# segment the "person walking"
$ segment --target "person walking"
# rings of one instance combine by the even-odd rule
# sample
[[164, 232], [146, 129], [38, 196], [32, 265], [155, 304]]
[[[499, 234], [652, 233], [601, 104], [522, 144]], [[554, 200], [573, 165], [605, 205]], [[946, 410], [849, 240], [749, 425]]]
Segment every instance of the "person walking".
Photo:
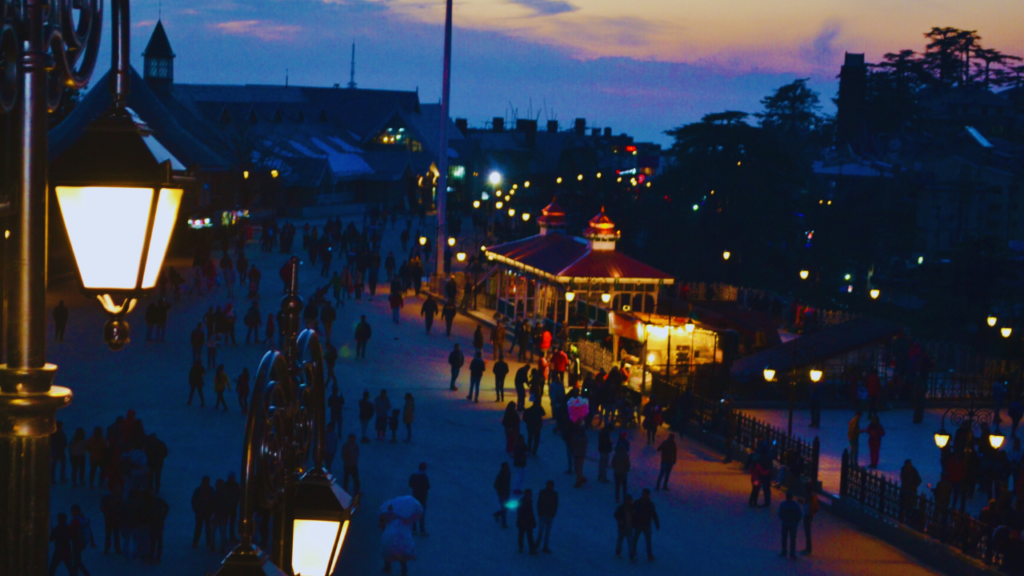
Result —
[[455, 343], [453, 351], [449, 354], [448, 361], [451, 368], [451, 375], [450, 390], [454, 391], [458, 390], [456, 383], [461, 368], [464, 364], [465, 358], [458, 343]]
[[247, 368], [244, 368], [236, 380], [236, 392], [241, 413], [247, 414], [250, 390], [250, 374]]
[[770, 471], [771, 463], [767, 462], [768, 468], [761, 462], [767, 458], [761, 457], [756, 460], [750, 468], [750, 477], [752, 488], [748, 504], [751, 507], [756, 507], [759, 492], [764, 492], [764, 502], [763, 507], [769, 507], [771, 502]]
[[787, 491], [785, 495], [785, 500], [780, 504], [778, 515], [782, 525], [782, 551], [780, 556], [796, 559], [796, 540], [797, 530], [803, 517], [803, 513], [800, 506], [793, 499], [794, 496], [792, 491]]
[[72, 487], [85, 486], [85, 474], [87, 450], [86, 445], [87, 441], [84, 428], [79, 427], [75, 431], [72, 437], [68, 450], [68, 456], [71, 465]]
[[100, 509], [104, 519], [104, 555], [109, 554], [112, 542], [115, 553], [121, 555], [121, 536], [120, 532], [121, 528], [121, 515], [123, 503], [121, 493], [122, 493], [121, 486], [114, 484], [108, 484], [108, 494], [103, 497], [100, 502]]
[[470, 363], [470, 382], [469, 393], [466, 399], [478, 403], [479, 401], [479, 393], [482, 377], [486, 369], [485, 362], [483, 361], [481, 351], [477, 350], [474, 355], [473, 359]]
[[495, 384], [496, 402], [504, 402], [504, 382], [509, 370], [508, 364], [504, 360], [503, 354], [499, 352], [497, 359], [492, 368], [492, 371], [495, 377]]
[[532, 498], [532, 490], [526, 489], [523, 493], [517, 507], [517, 517], [516, 524], [518, 531], [518, 543], [519, 553], [523, 552], [524, 537], [528, 545], [529, 554], [533, 555], [537, 554], [533, 531], [537, 524], [534, 512]]
[[573, 465], [576, 477], [576, 481], [574, 487], [579, 488], [588, 481], [583, 474], [583, 468], [587, 454], [588, 442], [588, 438], [584, 429], [577, 428], [574, 433], [571, 449], [572, 449]]
[[63, 342], [66, 326], [69, 316], [69, 312], [62, 299], [60, 300], [53, 310], [52, 315], [54, 321], [55, 331], [55, 341]]
[[496, 492], [499, 503], [499, 509], [493, 515], [496, 522], [500, 522], [502, 529], [508, 529], [507, 518], [508, 503], [511, 496], [511, 471], [508, 462], [502, 462], [498, 473], [495, 479], [493, 486]]
[[407, 562], [416, 559], [415, 545], [410, 527], [417, 517], [419, 511], [415, 511], [409, 516], [401, 516], [394, 511], [393, 506], [387, 503], [387, 508], [381, 507], [378, 523], [383, 528], [382, 541], [382, 555], [384, 563], [383, 572], [390, 573], [392, 562], [398, 562], [403, 576], [407, 574]]
[[409, 485], [413, 496], [421, 505], [423, 510], [419, 517], [418, 528], [418, 532], [416, 523], [413, 523], [412, 530], [413, 535], [419, 534], [423, 536], [427, 536], [425, 529], [425, 513], [427, 505], [427, 497], [431, 486], [426, 472], [427, 466], [426, 462], [421, 462], [415, 472], [410, 476]]
[[668, 484], [671, 471], [677, 460], [677, 447], [674, 434], [670, 433], [667, 439], [660, 444], [657, 449], [661, 454], [661, 461], [660, 470], [655, 487], [655, 491], [659, 490], [659, 485], [665, 492], [669, 490]]
[[407, 392], [404, 397], [404, 402], [402, 412], [402, 420], [405, 425], [407, 432], [406, 442], [411, 442], [412, 426], [415, 415], [415, 403], [412, 394]]
[[529, 380], [530, 366], [525, 364], [516, 371], [514, 378], [514, 385], [517, 397], [517, 406], [520, 411], [526, 410], [525, 409], [526, 392]]
[[[621, 557], [622, 545], [624, 540], [627, 544], [627, 550], [628, 556], [631, 560], [635, 558], [636, 552], [633, 540], [631, 536], [633, 509], [633, 498], [629, 494], [625, 494], [622, 503], [615, 509], [614, 516], [617, 526], [616, 550], [615, 553], [617, 557]], [[618, 502], [618, 495], [615, 500]]]
[[341, 456], [343, 467], [343, 477], [342, 488], [347, 491], [350, 477], [353, 481], [353, 495], [360, 493], [360, 487], [358, 469], [359, 447], [355, 434], [349, 434], [348, 439], [342, 447]]
[[869, 467], [875, 469], [878, 467], [882, 437], [885, 436], [885, 430], [880, 423], [879, 418], [876, 416], [871, 419], [871, 422], [865, 431], [868, 437], [868, 445], [870, 456], [870, 463]]
[[58, 464], [60, 465], [60, 483], [66, 482], [66, 471], [68, 442], [67, 437], [63, 429], [63, 422], [59, 420], [56, 423], [56, 430], [50, 434], [51, 477], [52, 483], [57, 483], [57, 475], [56, 475]]
[[603, 426], [598, 435], [598, 451], [599, 455], [598, 482], [603, 483], [609, 483], [607, 476], [607, 472], [613, 450], [613, 443], [611, 434], [614, 430], [614, 426]]
[[[631, 462], [628, 449], [628, 444], [625, 449], [616, 449], [612, 458], [611, 463], [615, 487], [615, 501], [620, 502], [619, 490], [622, 490], [623, 497], [626, 497], [628, 485], [628, 476], [631, 466]], [[625, 432], [622, 432], [621, 437], [625, 437]]]
[[660, 530], [660, 522], [656, 511], [656, 507], [650, 497], [650, 489], [644, 489], [640, 498], [634, 503], [632, 520], [633, 528], [633, 555], [630, 561], [636, 561], [636, 553], [640, 536], [644, 536], [648, 561], [654, 562], [655, 558], [652, 551], [652, 531], [651, 527], [652, 521], [655, 528]]
[[803, 525], [805, 537], [805, 548], [802, 552], [803, 555], [812, 555], [812, 525], [814, 516], [818, 513], [819, 505], [817, 492], [805, 486], [805, 494], [803, 511]]
[[394, 291], [392, 291], [389, 296], [389, 304], [392, 312], [393, 324], [399, 324], [400, 312], [401, 309], [404, 305], [404, 299], [401, 293]]
[[230, 391], [230, 380], [224, 368], [223, 363], [217, 366], [214, 378], [214, 389], [217, 396], [215, 407], [215, 411], [219, 406], [223, 405], [224, 411], [228, 412], [227, 404], [223, 394], [227, 391]]
[[202, 323], [200, 321], [195, 329], [191, 332], [190, 339], [192, 350], [192, 363], [202, 363], [202, 351], [206, 341], [206, 337]]
[[522, 486], [525, 479], [527, 460], [527, 452], [525, 440], [522, 434], [518, 434], [512, 450], [512, 466], [514, 470], [513, 485], [513, 494], [522, 494]]
[[421, 307], [421, 315], [424, 319], [425, 323], [426, 333], [430, 335], [434, 318], [438, 313], [438, 306], [432, 295], [428, 294], [427, 299]]
[[332, 328], [334, 323], [337, 319], [337, 311], [327, 300], [324, 304], [320, 311], [320, 320], [324, 327], [324, 331], [327, 341], [330, 341], [332, 333]]
[[363, 395], [359, 402], [359, 417], [362, 435], [361, 440], [362, 443], [369, 443], [369, 440], [366, 434], [369, 423], [373, 418], [375, 413], [375, 408], [373, 402], [371, 401], [369, 392], [364, 390]]
[[446, 337], [450, 337], [453, 323], [457, 313], [457, 309], [453, 300], [449, 299], [444, 305], [441, 312], [442, 319], [444, 320], [446, 329]]
[[859, 409], [851, 419], [848, 424], [849, 460], [852, 465], [859, 466], [859, 443], [860, 435], [865, 431], [860, 428], [862, 413]]
[[549, 546], [549, 542], [553, 521], [557, 513], [559, 501], [559, 497], [558, 493], [554, 488], [554, 484], [553, 480], [548, 480], [544, 488], [538, 494], [537, 504], [538, 528], [536, 541], [538, 546], [543, 545], [542, 550], [545, 553], [551, 553]]
[[67, 522], [67, 515], [62, 512], [57, 515], [57, 525], [52, 528], [50, 532], [49, 541], [54, 543], [54, 549], [49, 566], [48, 573], [51, 576], [55, 575], [58, 566], [63, 563], [66, 567], [70, 576], [75, 576], [76, 572], [74, 566], [74, 557], [72, 549], [72, 531]]
[[541, 402], [535, 402], [523, 412], [522, 419], [526, 427], [527, 433], [527, 447], [531, 454], [537, 455], [541, 439], [541, 432], [543, 425], [543, 421], [546, 414]]
[[504, 323], [499, 319], [494, 328], [492, 328], [490, 335], [490, 340], [492, 344], [492, 358], [496, 359], [503, 355], [503, 348], [506, 336], [506, 329]]
[[376, 439], [381, 440], [386, 438], [387, 425], [388, 421], [388, 416], [391, 410], [391, 405], [390, 400], [387, 396], [386, 390], [382, 389], [380, 395], [374, 399], [375, 423]]
[[76, 504], [71, 506], [71, 520], [70, 524], [72, 533], [73, 574], [83, 574], [86, 576], [92, 576], [82, 561], [82, 552], [89, 546], [96, 549], [96, 546], [90, 521], [83, 513], [79, 505]]
[[86, 442], [85, 447], [89, 457], [89, 487], [93, 488], [97, 470], [99, 470], [99, 485], [102, 487], [107, 475], [107, 467], [109, 464], [110, 449], [103, 435], [103, 428], [99, 426], [95, 426], [93, 434]]
[[343, 408], [345, 403], [344, 396], [339, 392], [337, 384], [332, 384], [331, 393], [326, 402], [330, 412], [330, 423], [335, 424], [334, 429], [338, 438], [342, 437], [342, 428]]
[[515, 403], [510, 401], [507, 405], [502, 420], [502, 426], [505, 432], [506, 446], [506, 453], [511, 454], [515, 445], [517, 439], [520, 435], [520, 418], [516, 408]]
[[247, 328], [245, 344], [249, 344], [250, 336], [257, 345], [260, 342], [259, 329], [262, 324], [262, 314], [259, 309], [258, 305], [258, 301], [254, 301], [242, 319]]
[[191, 499], [191, 506], [195, 516], [195, 525], [192, 548], [198, 547], [200, 536], [205, 528], [206, 534], [206, 543], [211, 551], [215, 551], [213, 518], [215, 489], [210, 485], [210, 476], [203, 476], [201, 484], [194, 492]]
[[366, 320], [366, 316], [362, 314], [360, 322], [356, 325], [354, 336], [357, 344], [356, 349], [356, 357], [365, 359], [366, 355], [366, 346], [369, 339], [371, 338], [372, 332], [370, 325]]

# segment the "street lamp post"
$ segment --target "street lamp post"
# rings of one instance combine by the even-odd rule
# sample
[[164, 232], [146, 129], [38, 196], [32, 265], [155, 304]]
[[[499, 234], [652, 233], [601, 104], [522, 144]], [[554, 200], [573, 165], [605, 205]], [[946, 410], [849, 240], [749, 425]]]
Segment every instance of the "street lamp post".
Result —
[[[988, 440], [991, 448], [996, 451], [1001, 447], [1005, 439], [999, 428], [999, 418], [993, 410], [982, 408], [975, 408], [973, 396], [971, 396], [968, 407], [953, 407], [946, 410], [943, 415], [940, 430], [934, 434], [935, 443], [940, 450], [945, 449], [950, 440], [950, 435], [945, 428], [945, 422], [948, 417], [952, 425], [959, 427], [966, 425], [971, 432], [984, 426], [995, 424], [995, 430], [990, 432]], [[961, 487], [960, 511], [964, 513], [967, 489], [965, 477]], [[970, 442], [962, 448], [968, 454], [971, 449]]]
[[[807, 354], [814, 355], [813, 349], [808, 346], [794, 348], [790, 354], [790, 375], [789, 398], [787, 432], [789, 436], [792, 436], [793, 424], [793, 418], [797, 377], [796, 365], [801, 355]], [[776, 354], [783, 349], [778, 348], [769, 356], [769, 363], [763, 371], [763, 375], [766, 382], [772, 382], [777, 374], [775, 359]], [[813, 383], [817, 383], [823, 375], [823, 371], [817, 368], [812, 367], [809, 371], [809, 377]]]
[[91, 77], [97, 57], [102, 23], [102, 6], [99, 0], [24, 0], [9, 6], [4, 2], [3, 25], [0, 29], [0, 68], [0, 108], [11, 116], [15, 169], [10, 201], [13, 207], [5, 260], [8, 307], [6, 351], [6, 364], [0, 365], [0, 460], [5, 468], [0, 473], [0, 515], [3, 525], [0, 537], [0, 573], [21, 576], [41, 576], [46, 574], [49, 530], [49, 434], [55, 430], [56, 411], [72, 401], [70, 389], [52, 386], [57, 367], [46, 362], [46, 285], [48, 197], [48, 109], [59, 106], [64, 87], [84, 88]]
[[[292, 274], [289, 289], [281, 303], [284, 350], [267, 352], [257, 372], [246, 424], [241, 476], [242, 494], [239, 544], [225, 559], [216, 576], [278, 576], [282, 575], [329, 576], [333, 572], [353, 515], [359, 505], [359, 496], [351, 497], [335, 483], [333, 476], [324, 468], [325, 450], [325, 405], [324, 360], [318, 336], [313, 330], [299, 331], [302, 302], [298, 295], [298, 258], [292, 257]], [[273, 515], [269, 558], [254, 542], [256, 500]]]

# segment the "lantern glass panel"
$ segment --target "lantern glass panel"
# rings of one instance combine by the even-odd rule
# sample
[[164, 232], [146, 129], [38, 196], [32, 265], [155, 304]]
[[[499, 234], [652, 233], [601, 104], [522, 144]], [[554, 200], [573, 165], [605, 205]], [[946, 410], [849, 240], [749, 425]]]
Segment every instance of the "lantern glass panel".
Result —
[[156, 211], [147, 260], [143, 279], [142, 288], [149, 289], [155, 286], [166, 255], [179, 210], [183, 193], [183, 189], [173, 189], [163, 188], [157, 201]]
[[[345, 520], [341, 527], [341, 534], [338, 538], [339, 521], [332, 521], [296, 519], [294, 523], [294, 528], [292, 548], [292, 569], [295, 574], [308, 575], [317, 575], [333, 573], [347, 532], [349, 521]], [[327, 562], [331, 562], [329, 571]], [[333, 547], [333, 562], [331, 557]]]
[[[55, 191], [84, 287], [91, 289], [133, 290], [136, 286], [154, 190], [146, 188], [106, 187], [100, 186], [80, 187], [58, 186]], [[111, 223], [111, 213], [117, 214], [116, 223]]]

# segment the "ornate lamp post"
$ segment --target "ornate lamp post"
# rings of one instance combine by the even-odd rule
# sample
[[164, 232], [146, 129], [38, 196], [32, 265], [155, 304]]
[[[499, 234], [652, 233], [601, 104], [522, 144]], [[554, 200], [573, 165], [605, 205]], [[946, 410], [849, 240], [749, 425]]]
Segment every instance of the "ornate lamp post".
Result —
[[[941, 450], [947, 447], [951, 437], [945, 428], [945, 422], [948, 417], [952, 425], [959, 427], [965, 424], [971, 432], [984, 426], [995, 424], [995, 430], [990, 432], [988, 440], [991, 448], [998, 450], [1006, 439], [999, 429], [999, 420], [994, 411], [990, 409], [975, 408], [973, 395], [967, 407], [953, 407], [946, 410], [943, 415], [940, 430], [935, 433], [934, 438], [937, 447]], [[965, 510], [965, 502], [966, 486], [962, 486], [960, 506], [961, 513]], [[968, 443], [964, 448], [965, 452], [971, 451], [971, 447]]]
[[[794, 406], [797, 377], [796, 365], [801, 355], [813, 355], [815, 351], [810, 347], [798, 347], [793, 349], [790, 355], [790, 375], [789, 398], [787, 431], [788, 435], [792, 436]], [[769, 356], [769, 363], [763, 371], [763, 375], [766, 382], [772, 382], [777, 372], [776, 368], [775, 355], [782, 350], [778, 348]], [[808, 375], [812, 382], [817, 383], [823, 375], [823, 371], [813, 367], [809, 370]]]
[[[0, 462], [4, 462], [0, 478], [0, 519], [0, 574], [39, 576], [47, 573], [49, 518], [49, 434], [54, 431], [56, 410], [68, 404], [72, 397], [70, 389], [52, 386], [57, 367], [45, 361], [46, 313], [48, 108], [58, 108], [65, 87], [85, 88], [92, 74], [98, 53], [102, 23], [101, 0], [24, 0], [14, 3], [0, 2], [4, 22], [0, 32], [0, 109], [13, 115], [11, 122], [15, 155], [11, 203], [13, 208], [6, 257], [6, 283], [9, 312], [7, 323], [6, 364], [0, 366]], [[124, 0], [118, 0], [114, 6], [128, 6]]]
[[[353, 514], [358, 507], [359, 496], [351, 497], [335, 483], [333, 476], [324, 468], [325, 415], [324, 360], [318, 337], [312, 329], [298, 333], [303, 302], [298, 296], [298, 259], [294, 257], [289, 291], [281, 302], [284, 350], [266, 353], [256, 375], [246, 426], [241, 479], [243, 497], [241, 505], [240, 543], [223, 562], [216, 576], [278, 576], [282, 575], [329, 576], [333, 572]], [[272, 514], [269, 558], [253, 541], [255, 527], [254, 514], [257, 505]]]

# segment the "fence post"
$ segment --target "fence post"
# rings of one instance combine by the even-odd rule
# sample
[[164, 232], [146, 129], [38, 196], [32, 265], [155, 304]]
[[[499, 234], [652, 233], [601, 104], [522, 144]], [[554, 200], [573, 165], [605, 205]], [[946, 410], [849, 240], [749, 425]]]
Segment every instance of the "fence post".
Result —
[[848, 494], [849, 470], [848, 472], [849, 462], [849, 453], [848, 449], [845, 449], [842, 454], [841, 463], [840, 491], [840, 497], [846, 497]]
[[817, 486], [819, 471], [820, 443], [819, 437], [815, 435], [812, 445], [812, 466], [813, 471], [812, 480]]

